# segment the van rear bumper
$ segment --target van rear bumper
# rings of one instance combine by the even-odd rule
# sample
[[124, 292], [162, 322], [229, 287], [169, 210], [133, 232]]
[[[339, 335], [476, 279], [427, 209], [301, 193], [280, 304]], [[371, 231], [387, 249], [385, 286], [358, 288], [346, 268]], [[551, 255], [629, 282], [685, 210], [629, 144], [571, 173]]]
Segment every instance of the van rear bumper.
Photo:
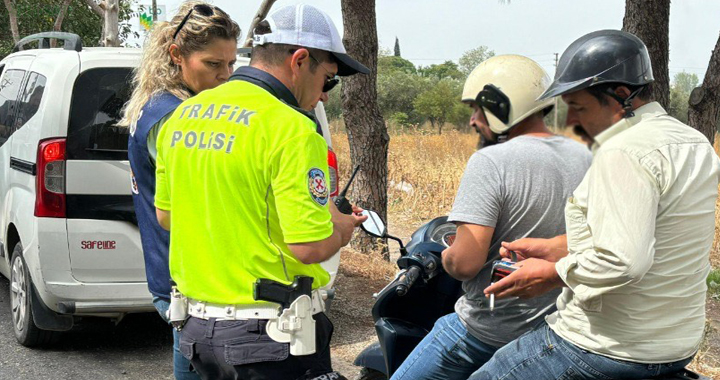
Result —
[[[32, 236], [24, 241], [24, 255], [40, 300], [51, 310], [57, 313], [79, 315], [100, 315], [105, 314], [109, 316], [127, 313], [150, 312], [155, 311], [145, 278], [144, 265], [141, 248], [136, 248], [135, 257], [125, 256], [122, 260], [137, 263], [138, 268], [134, 271], [141, 273], [126, 281], [118, 281], [118, 276], [94, 276], [89, 282], [76, 278], [71, 263], [67, 226], [68, 220], [59, 218], [36, 218], [38, 232], [33, 239]], [[86, 260], [85, 264], [89, 266], [88, 273], [94, 266], [99, 272], [104, 268], [114, 268], [113, 264], [117, 257], [110, 256]], [[132, 228], [126, 232], [127, 236], [136, 235], [139, 242], [139, 235], [135, 226], [127, 227], [124, 223], [118, 226]], [[102, 220], [94, 223], [103, 224]], [[76, 266], [84, 262], [76, 262]]]
[[150, 312], [155, 311], [152, 301], [152, 297], [147, 288], [147, 283], [112, 283], [46, 282], [45, 287], [45, 294], [41, 294], [44, 303], [51, 309], [62, 314], [73, 314], [126, 313]]
[[58, 304], [58, 311], [63, 314], [110, 313], [114, 313], [119, 312], [123, 313], [132, 312], [149, 312], [156, 311], [151, 301], [148, 305], [143, 305], [133, 301], [92, 302], [60, 301]]

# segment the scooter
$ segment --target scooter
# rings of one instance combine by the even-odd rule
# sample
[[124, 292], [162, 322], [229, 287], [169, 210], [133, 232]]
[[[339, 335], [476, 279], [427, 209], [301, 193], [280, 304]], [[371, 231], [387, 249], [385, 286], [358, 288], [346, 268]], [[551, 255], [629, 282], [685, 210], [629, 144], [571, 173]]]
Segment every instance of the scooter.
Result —
[[447, 222], [446, 216], [436, 218], [422, 226], [412, 234], [410, 242], [405, 247], [399, 238], [387, 234], [385, 225], [374, 211], [366, 211], [368, 218], [361, 227], [370, 235], [396, 241], [400, 246], [400, 258], [396, 261], [400, 270], [392, 281], [375, 295], [376, 300], [372, 310], [378, 341], [365, 348], [355, 360], [354, 364], [362, 368], [358, 380], [376, 380], [387, 379], [402, 363], [415, 347], [429, 332], [437, 319], [454, 311], [454, 305], [462, 293], [461, 282], [449, 276], [442, 268], [441, 253], [454, 242], [456, 231], [456, 224]]
[[[441, 253], [455, 241], [456, 227], [454, 223], [448, 222], [446, 216], [436, 218], [423, 225], [412, 234], [410, 242], [405, 247], [399, 238], [388, 235], [385, 224], [375, 212], [365, 210], [368, 219], [362, 224], [362, 229], [372, 236], [394, 240], [400, 245], [400, 257], [397, 261], [399, 271], [393, 280], [375, 295], [376, 300], [372, 310], [378, 341], [371, 344], [358, 355], [353, 364], [362, 368], [356, 380], [387, 380], [399, 367], [421, 340], [429, 333], [437, 319], [454, 311], [454, 305], [463, 294], [460, 281], [454, 279], [445, 272], [442, 266]], [[644, 380], [713, 380], [688, 370], [684, 369], [676, 373]]]

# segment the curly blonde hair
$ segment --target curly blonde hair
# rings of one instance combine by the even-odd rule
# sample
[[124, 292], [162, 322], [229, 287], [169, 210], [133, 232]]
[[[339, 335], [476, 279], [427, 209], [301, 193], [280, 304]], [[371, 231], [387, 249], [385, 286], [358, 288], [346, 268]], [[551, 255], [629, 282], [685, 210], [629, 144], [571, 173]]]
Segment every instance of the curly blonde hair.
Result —
[[[182, 100], [188, 99], [191, 95], [182, 79], [182, 74], [179, 67], [173, 63], [169, 50], [170, 46], [174, 43], [178, 45], [180, 54], [186, 57], [194, 52], [203, 50], [216, 39], [238, 40], [241, 31], [237, 23], [231, 20], [230, 16], [219, 8], [200, 1], [189, 1], [182, 4], [176, 15], [168, 22], [158, 23], [153, 29], [144, 50], [140, 65], [134, 70], [133, 91], [129, 101], [125, 106], [122, 119], [118, 124], [126, 127], [137, 121], [143, 107], [153, 96], [163, 92], [168, 92]], [[210, 7], [214, 10], [212, 16], [205, 16], [194, 10], [175, 38], [173, 36], [182, 21], [195, 6], [203, 4]]]

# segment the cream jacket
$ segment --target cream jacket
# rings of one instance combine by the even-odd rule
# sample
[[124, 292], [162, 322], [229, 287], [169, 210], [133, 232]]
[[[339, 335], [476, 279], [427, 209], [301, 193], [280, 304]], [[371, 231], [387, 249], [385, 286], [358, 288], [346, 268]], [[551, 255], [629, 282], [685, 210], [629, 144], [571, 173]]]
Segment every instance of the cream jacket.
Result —
[[653, 102], [636, 109], [634, 117], [620, 121], [595, 137], [593, 164], [567, 204], [565, 209], [569, 255], [556, 263], [556, 270], [567, 286], [557, 301], [557, 312], [547, 317], [548, 323], [558, 335], [584, 349], [613, 358], [642, 363], [666, 363], [688, 358], [697, 351], [701, 342], [705, 321], [706, 278], [710, 270], [709, 253], [714, 238], [715, 206], [720, 178], [720, 161], [713, 148], [701, 133], [669, 116], [658, 103]]

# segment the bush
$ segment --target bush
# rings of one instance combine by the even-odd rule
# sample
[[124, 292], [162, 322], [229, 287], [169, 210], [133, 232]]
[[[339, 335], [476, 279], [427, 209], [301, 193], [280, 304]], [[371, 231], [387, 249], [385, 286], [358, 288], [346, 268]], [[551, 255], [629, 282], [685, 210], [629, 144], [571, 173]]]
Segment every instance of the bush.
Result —
[[716, 269], [711, 271], [707, 278], [708, 293], [711, 297], [720, 299], [720, 269]]

